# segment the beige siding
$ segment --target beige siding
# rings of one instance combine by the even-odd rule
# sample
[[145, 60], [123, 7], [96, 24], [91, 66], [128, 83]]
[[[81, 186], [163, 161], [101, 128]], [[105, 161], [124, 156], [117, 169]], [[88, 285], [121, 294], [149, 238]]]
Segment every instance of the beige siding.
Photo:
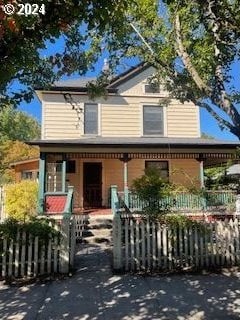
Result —
[[126, 106], [116, 106], [102, 105], [102, 120], [101, 124], [102, 130], [102, 136], [112, 136], [110, 137], [118, 136], [122, 137], [124, 136], [128, 136], [136, 137], [140, 136], [140, 108], [138, 104]]
[[188, 187], [190, 188], [195, 186], [199, 187], [200, 185], [200, 165], [198, 161], [193, 159], [175, 159], [170, 161], [170, 181], [177, 185]]
[[[90, 101], [86, 94], [72, 94], [73, 103], [78, 106], [83, 110], [85, 102], [93, 102], [98, 103], [99, 107], [99, 135], [105, 137], [139, 137], [142, 135], [143, 117], [142, 113], [143, 111], [142, 106], [145, 104], [161, 105], [161, 101], [167, 96], [166, 92], [162, 91], [158, 94], [143, 94], [143, 82], [152, 74], [153, 69], [149, 68], [123, 84], [119, 86], [119, 95], [109, 95], [106, 99], [102, 98], [95, 101]], [[84, 112], [77, 114], [76, 110], [73, 110], [71, 105], [65, 101], [62, 93], [43, 93], [42, 126], [42, 139], [76, 139], [83, 136]], [[164, 135], [171, 137], [200, 137], [199, 120], [199, 108], [189, 103], [182, 104], [176, 100], [172, 100], [170, 104], [164, 109]]]
[[[109, 202], [109, 194], [111, 185], [117, 185], [119, 192], [124, 190], [123, 176], [124, 174], [123, 162], [117, 159], [112, 160], [110, 159], [99, 159], [95, 160], [85, 159], [76, 159], [76, 174], [68, 174], [67, 176], [68, 184], [74, 186], [74, 207], [82, 207], [83, 201], [83, 162], [102, 162], [102, 192], [103, 206], [108, 206]], [[200, 171], [200, 166], [198, 161], [190, 159], [183, 160], [179, 159], [174, 160], [169, 160], [169, 167], [170, 181], [176, 185], [188, 187], [190, 188], [194, 186], [200, 187], [199, 177]], [[131, 190], [132, 183], [134, 179], [144, 174], [145, 163], [144, 159], [135, 159], [128, 162], [128, 185]]]
[[167, 119], [168, 137], [200, 137], [199, 122], [199, 108], [194, 105], [189, 103], [181, 104], [176, 101], [170, 104], [167, 108]]
[[151, 67], [147, 69], [138, 74], [133, 78], [130, 79], [118, 87], [120, 95], [125, 96], [149, 96], [150, 98], [156, 96], [160, 97], [164, 97], [168, 96], [168, 94], [164, 89], [163, 87], [160, 87], [160, 93], [154, 94], [145, 94], [144, 89], [144, 83], [147, 83], [147, 78], [151, 77], [154, 73], [155, 72], [153, 67]]

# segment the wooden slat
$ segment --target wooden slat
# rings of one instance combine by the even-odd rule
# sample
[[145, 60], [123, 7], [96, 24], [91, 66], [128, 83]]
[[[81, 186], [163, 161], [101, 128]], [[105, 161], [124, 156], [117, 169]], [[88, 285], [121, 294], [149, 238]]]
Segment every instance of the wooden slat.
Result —
[[147, 267], [149, 271], [151, 268], [151, 249], [150, 234], [150, 222], [148, 218], [147, 220], [146, 225], [146, 229], [147, 245]]
[[51, 261], [52, 263], [51, 259], [52, 247], [52, 243], [51, 234], [48, 241], [47, 250], [47, 273], [50, 274], [51, 272]]
[[156, 236], [155, 223], [152, 223], [152, 268], [155, 269], [156, 267], [156, 260], [157, 262], [156, 253]]
[[132, 218], [130, 221], [130, 252], [131, 266], [131, 270], [133, 270], [134, 272], [135, 267], [135, 263], [134, 246], [134, 222]]
[[20, 273], [22, 277], [25, 275], [25, 265], [26, 257], [25, 259], [26, 255], [26, 233], [24, 230], [22, 234], [21, 252], [21, 266], [20, 270], [21, 269]]
[[38, 274], [38, 263], [39, 261], [38, 256], [39, 252], [38, 254], [39, 246], [38, 244], [39, 240], [38, 242], [38, 237], [35, 237], [34, 242], [34, 257], [33, 270], [33, 274], [35, 278]]
[[184, 251], [185, 255], [184, 253], [185, 257], [185, 267], [188, 267], [189, 265], [189, 256], [188, 251], [189, 253], [188, 238], [189, 234], [188, 232], [188, 228], [185, 227], [183, 231], [184, 239]]
[[141, 221], [141, 234], [142, 242], [141, 240], [142, 248], [142, 261], [141, 266], [142, 264], [142, 269], [145, 270], [146, 268], [146, 252], [145, 237], [145, 222], [143, 221]]
[[129, 269], [129, 230], [128, 219], [125, 219], [125, 225], [124, 223], [125, 231], [125, 270], [128, 271]]
[[7, 275], [7, 239], [5, 239], [7, 238], [3, 239], [3, 249], [2, 264], [2, 277], [6, 277]]
[[135, 244], [136, 248], [136, 270], [140, 270], [140, 245], [139, 230], [139, 221], [137, 218], [136, 222], [136, 226], [135, 224], [136, 230], [136, 240]]
[[20, 237], [20, 233], [18, 230], [16, 238], [15, 254], [14, 267], [15, 265], [14, 270], [14, 276], [17, 277], [19, 276], [19, 245]]
[[8, 267], [8, 275], [10, 278], [13, 274], [13, 239], [10, 240], [9, 248], [9, 252]]
[[163, 265], [164, 269], [167, 269], [168, 265], [167, 249], [167, 229], [165, 225], [164, 224], [162, 232], [163, 240], [163, 244], [162, 242], [163, 248]]
[[28, 254], [27, 269], [27, 275], [30, 277], [32, 273], [32, 259], [33, 239], [31, 235], [29, 235], [28, 244]]
[[199, 265], [199, 241], [198, 243], [199, 239], [199, 236], [197, 228], [195, 226], [194, 231], [194, 241], [195, 257], [195, 264], [197, 268]]
[[194, 230], [192, 226], [190, 226], [189, 229], [189, 234], [188, 232], [189, 240], [189, 266], [194, 266], [195, 263], [194, 258], [195, 242], [194, 234]]
[[157, 256], [158, 264], [158, 268], [161, 268], [162, 266], [162, 253], [161, 255], [162, 249], [161, 233], [161, 226], [159, 222], [157, 224], [157, 247], [158, 251]]

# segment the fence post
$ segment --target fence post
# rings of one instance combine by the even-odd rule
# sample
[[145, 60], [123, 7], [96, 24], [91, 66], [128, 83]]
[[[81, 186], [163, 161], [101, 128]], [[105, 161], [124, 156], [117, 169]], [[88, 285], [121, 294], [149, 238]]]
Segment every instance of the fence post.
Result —
[[75, 229], [76, 231], [76, 221], [74, 216], [73, 215], [71, 219], [70, 232], [70, 267], [73, 267], [74, 263], [75, 252], [76, 236]]
[[237, 194], [236, 199], [236, 210], [235, 214], [239, 215], [240, 213], [240, 194]]
[[70, 218], [68, 217], [63, 217], [63, 219], [61, 221], [61, 230], [60, 249], [60, 261], [59, 269], [60, 273], [67, 273], [69, 272], [70, 258]]
[[119, 272], [122, 268], [122, 245], [121, 241], [122, 236], [121, 223], [121, 218], [119, 213], [118, 213], [114, 215], [113, 220], [113, 269], [117, 271], [118, 270]]
[[119, 202], [117, 192], [117, 186], [113, 185], [111, 187], [111, 207], [113, 215], [113, 266], [114, 270], [120, 270], [122, 267], [121, 236], [122, 232], [121, 227], [121, 219], [119, 211]]

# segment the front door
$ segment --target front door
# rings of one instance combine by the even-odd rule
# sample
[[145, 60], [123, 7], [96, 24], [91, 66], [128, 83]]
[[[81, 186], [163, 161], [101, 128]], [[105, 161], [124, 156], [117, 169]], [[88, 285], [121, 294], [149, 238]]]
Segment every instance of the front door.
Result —
[[84, 207], [101, 207], [102, 205], [102, 164], [100, 163], [84, 163], [83, 166], [83, 185]]

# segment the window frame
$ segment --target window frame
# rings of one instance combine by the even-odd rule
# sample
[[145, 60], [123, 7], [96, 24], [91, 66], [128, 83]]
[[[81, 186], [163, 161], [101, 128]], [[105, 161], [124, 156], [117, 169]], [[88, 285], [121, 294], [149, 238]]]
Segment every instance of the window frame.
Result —
[[[95, 136], [99, 135], [100, 129], [100, 110], [99, 105], [98, 103], [90, 102], [85, 102], [84, 104], [84, 108], [83, 125], [83, 135], [88, 136]], [[97, 124], [96, 133], [86, 133], [85, 129], [86, 119], [86, 115], [85, 117], [86, 112], [85, 112], [87, 104], [88, 105], [95, 105], [96, 107], [97, 115], [96, 126]]]
[[[167, 135], [167, 126], [166, 111], [166, 107], [167, 106], [154, 103], [149, 102], [145, 102], [141, 104], [142, 108], [141, 109], [141, 135], [144, 137], [162, 137]], [[162, 133], [156, 134], [150, 134], [144, 133], [144, 107], [149, 107], [147, 106], [151, 107], [155, 107], [162, 108], [162, 118], [163, 116], [162, 123]]]

